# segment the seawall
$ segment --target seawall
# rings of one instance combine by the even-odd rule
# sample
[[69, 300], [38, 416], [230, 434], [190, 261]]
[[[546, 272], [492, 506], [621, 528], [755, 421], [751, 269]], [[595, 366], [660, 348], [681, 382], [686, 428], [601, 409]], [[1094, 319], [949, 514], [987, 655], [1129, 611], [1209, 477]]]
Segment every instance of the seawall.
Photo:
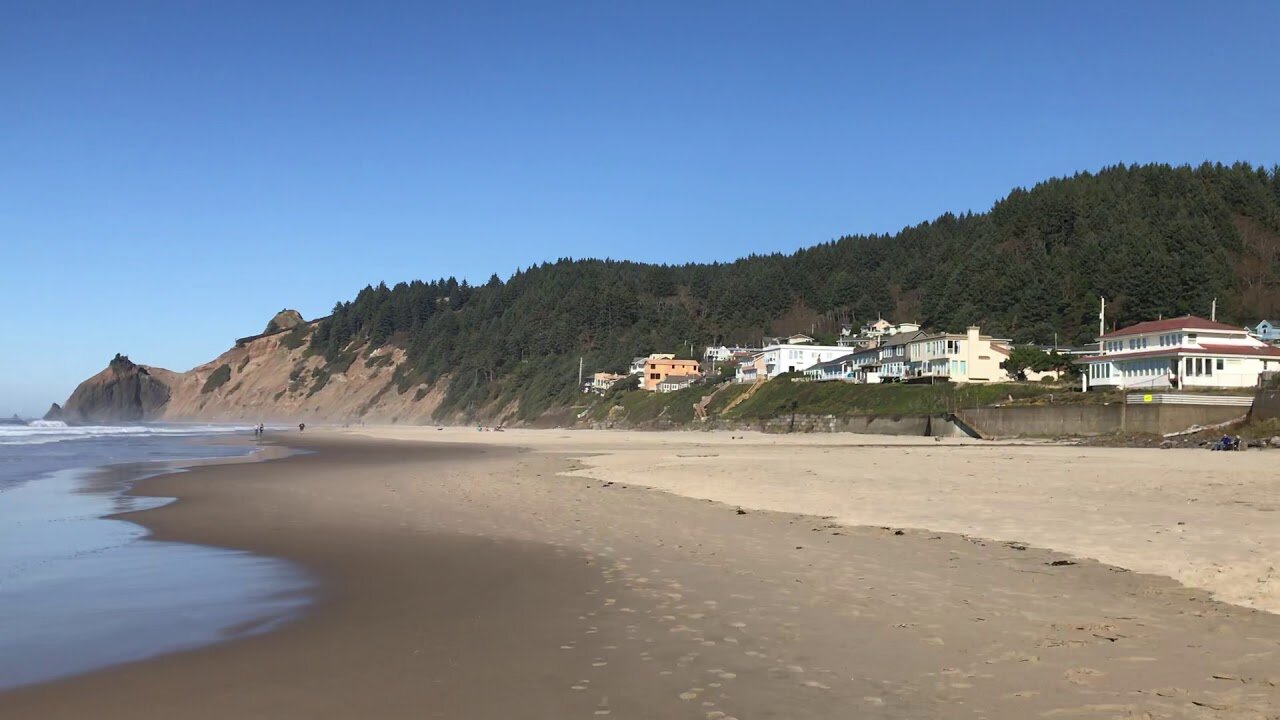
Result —
[[1268, 372], [1263, 375], [1252, 406], [1251, 418], [1255, 420], [1266, 420], [1280, 418], [1280, 372]]
[[[762, 420], [718, 422], [712, 426], [722, 429], [754, 430], [769, 433], [851, 433], [905, 436], [960, 437], [1036, 437], [1091, 436], [1124, 433], [1162, 435], [1184, 431], [1194, 426], [1203, 426], [1226, 422], [1239, 418], [1245, 413], [1245, 408], [1234, 406], [1163, 404], [1142, 405], [1115, 403], [1106, 405], [1069, 405], [1010, 407], [991, 407], [961, 410], [951, 414], [915, 415], [851, 415], [845, 416], [802, 414], [786, 415]], [[1280, 396], [1275, 401], [1280, 407]]]
[[1161, 435], [1183, 431], [1194, 426], [1210, 425], [1229, 421], [1244, 415], [1244, 409], [1237, 406], [1155, 404], [1143, 405], [1113, 403], [1106, 405], [1070, 405], [1027, 407], [991, 407], [961, 410], [956, 413], [960, 419], [974, 428], [984, 437], [1101, 435], [1121, 432]]

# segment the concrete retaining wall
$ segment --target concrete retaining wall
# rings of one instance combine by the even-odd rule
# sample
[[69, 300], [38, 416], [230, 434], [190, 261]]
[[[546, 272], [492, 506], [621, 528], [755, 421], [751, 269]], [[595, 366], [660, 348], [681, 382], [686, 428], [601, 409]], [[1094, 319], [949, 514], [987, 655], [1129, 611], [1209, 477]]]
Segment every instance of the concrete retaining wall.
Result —
[[936, 436], [943, 437], [962, 436], [966, 434], [944, 416], [916, 415], [894, 416], [846, 416], [797, 414], [748, 423], [734, 423], [730, 428], [749, 429], [772, 433], [812, 432], [842, 432], [904, 436]]
[[1197, 425], [1210, 425], [1229, 421], [1243, 415], [1246, 409], [1239, 407], [1153, 404], [1149, 405], [1130, 405], [1116, 403], [1108, 405], [1062, 405], [1054, 406], [977, 408], [957, 412], [958, 417], [985, 437], [1095, 435], [1124, 432], [1162, 435], [1181, 431]]
[[1256, 393], [1251, 415], [1254, 420], [1263, 420], [1280, 418], [1280, 372], [1269, 372], [1262, 375], [1259, 388]]
[[[751, 422], [714, 423], [714, 427], [731, 430], [746, 429], [772, 433], [821, 433], [841, 432], [906, 436], [960, 437], [968, 435], [960, 425], [968, 426], [983, 437], [1039, 436], [1043, 437], [1100, 435], [1124, 432], [1162, 435], [1182, 431], [1197, 425], [1210, 425], [1229, 421], [1243, 416], [1246, 407], [1161, 404], [1127, 405], [1122, 402], [1106, 405], [1068, 405], [980, 408], [957, 411], [954, 415], [848, 416], [798, 414]], [[1280, 412], [1280, 388], [1276, 389], [1277, 412]]]

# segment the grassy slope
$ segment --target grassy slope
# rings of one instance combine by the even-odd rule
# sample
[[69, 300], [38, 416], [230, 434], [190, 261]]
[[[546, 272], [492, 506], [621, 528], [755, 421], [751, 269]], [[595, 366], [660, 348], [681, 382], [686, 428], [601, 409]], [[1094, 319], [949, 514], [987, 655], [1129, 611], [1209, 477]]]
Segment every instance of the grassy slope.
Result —
[[[610, 419], [631, 425], [643, 426], [659, 420], [676, 424], [695, 423], [693, 405], [707, 394], [715, 393], [708, 409], [711, 420], [757, 421], [790, 414], [850, 416], [857, 415], [884, 416], [938, 414], [964, 409], [996, 405], [1099, 404], [1122, 401], [1125, 393], [1096, 391], [1082, 394], [1075, 384], [1034, 383], [905, 385], [899, 384], [865, 385], [836, 382], [793, 382], [790, 376], [783, 376], [765, 384], [749, 398], [725, 413], [726, 406], [749, 389], [749, 385], [730, 384], [717, 387], [699, 386], [675, 393], [661, 394], [640, 390], [619, 390], [595, 400], [588, 415], [591, 421], [602, 422]], [[1237, 394], [1230, 390], [1220, 390], [1220, 394]], [[616, 407], [622, 408], [610, 417], [610, 411]], [[1237, 393], [1252, 394], [1251, 388]]]
[[794, 382], [785, 376], [766, 383], [751, 397], [730, 411], [727, 418], [764, 419], [791, 412], [825, 415], [894, 415], [931, 414], [1016, 401], [1028, 402], [1054, 394], [1061, 396], [1069, 394], [1064, 387], [1033, 383], [977, 385], [865, 385], [836, 382], [816, 383]]
[[612, 419], [632, 425], [650, 424], [659, 419], [679, 424], [694, 423], [693, 405], [706, 395], [715, 392], [708, 411], [712, 419], [735, 420], [760, 420], [791, 413], [823, 415], [899, 415], [943, 413], [961, 408], [1010, 403], [1031, 404], [1047, 402], [1105, 402], [1100, 393], [1074, 393], [1061, 386], [1029, 383], [989, 385], [857, 385], [837, 382], [819, 383], [792, 382], [788, 376], [765, 384], [750, 398], [725, 413], [723, 409], [750, 387], [732, 384], [718, 388], [700, 386], [674, 393], [662, 394], [639, 390], [616, 391], [597, 400], [589, 413], [590, 420], [598, 422], [608, 420], [614, 407]]

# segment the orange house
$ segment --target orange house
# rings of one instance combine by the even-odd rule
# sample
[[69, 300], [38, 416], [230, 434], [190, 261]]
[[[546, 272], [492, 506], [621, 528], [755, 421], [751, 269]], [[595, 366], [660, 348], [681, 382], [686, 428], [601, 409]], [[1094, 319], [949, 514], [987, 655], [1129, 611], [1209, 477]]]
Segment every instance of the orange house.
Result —
[[697, 360], [676, 359], [671, 354], [653, 354], [646, 359], [644, 373], [642, 377], [642, 388], [652, 391], [664, 380], [670, 376], [697, 375], [699, 370], [699, 364]]

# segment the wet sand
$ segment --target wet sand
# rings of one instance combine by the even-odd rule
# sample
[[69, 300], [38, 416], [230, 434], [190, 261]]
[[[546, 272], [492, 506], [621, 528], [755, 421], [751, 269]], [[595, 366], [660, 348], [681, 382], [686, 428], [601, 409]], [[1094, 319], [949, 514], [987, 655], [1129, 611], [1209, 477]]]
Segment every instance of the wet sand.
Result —
[[[146, 481], [137, 492], [180, 497], [179, 503], [130, 516], [164, 538], [256, 551], [298, 563], [316, 575], [322, 593], [306, 618], [267, 634], [0, 694], [0, 717], [11, 718], [699, 718], [1266, 718], [1280, 714], [1280, 616], [1214, 601], [1169, 579], [1017, 544], [914, 529], [846, 526], [827, 516], [747, 509], [643, 487], [588, 462], [610, 457], [606, 448], [548, 432], [562, 446], [535, 453], [517, 434], [489, 435], [481, 446], [459, 433], [441, 433], [455, 442], [403, 442], [310, 432], [281, 438], [317, 453], [250, 465], [222, 465]], [[798, 446], [753, 472], [800, 479], [808, 449]], [[665, 474], [654, 455], [649, 476]], [[679, 444], [670, 454], [698, 455]]]

